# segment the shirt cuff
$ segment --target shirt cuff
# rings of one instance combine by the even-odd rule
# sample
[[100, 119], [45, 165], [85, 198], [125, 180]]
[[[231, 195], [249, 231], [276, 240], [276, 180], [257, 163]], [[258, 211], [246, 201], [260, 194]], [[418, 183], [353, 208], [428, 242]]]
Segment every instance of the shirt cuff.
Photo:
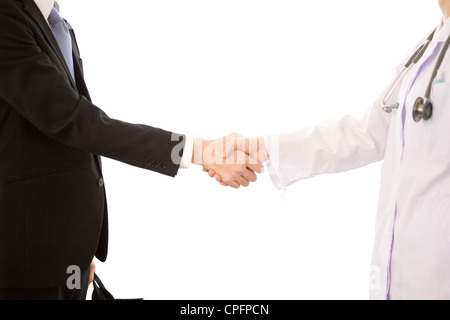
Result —
[[279, 156], [279, 141], [278, 136], [265, 136], [264, 139], [269, 157], [269, 160], [265, 164], [268, 170], [272, 182], [276, 189], [281, 190], [285, 190], [286, 186], [283, 182], [279, 174], [280, 161]]
[[183, 155], [181, 159], [180, 168], [183, 169], [189, 169], [192, 160], [193, 150], [193, 138], [188, 136], [186, 136], [186, 141], [185, 146], [183, 151]]

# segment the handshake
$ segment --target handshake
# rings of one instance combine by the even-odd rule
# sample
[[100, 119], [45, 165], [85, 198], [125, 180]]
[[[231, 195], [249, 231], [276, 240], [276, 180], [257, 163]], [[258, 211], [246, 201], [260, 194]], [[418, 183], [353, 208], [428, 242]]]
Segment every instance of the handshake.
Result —
[[192, 159], [192, 163], [203, 166], [203, 171], [208, 173], [210, 177], [215, 178], [221, 185], [237, 189], [242, 186], [247, 187], [253, 182], [257, 180], [256, 173], [262, 174], [264, 170], [262, 163], [270, 159], [263, 138], [246, 138], [236, 134], [232, 134], [216, 140], [210, 140], [194, 139], [194, 145]]

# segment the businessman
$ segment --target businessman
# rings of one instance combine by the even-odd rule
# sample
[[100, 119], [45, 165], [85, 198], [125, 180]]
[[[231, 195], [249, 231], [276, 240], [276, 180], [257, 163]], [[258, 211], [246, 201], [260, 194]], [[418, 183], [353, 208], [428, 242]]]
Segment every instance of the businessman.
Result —
[[[224, 139], [213, 141], [192, 138], [145, 125], [127, 123], [110, 118], [99, 108], [92, 103], [83, 76], [82, 62], [74, 33], [69, 23], [62, 18], [57, 4], [52, 0], [0, 0], [0, 299], [84, 299], [92, 269], [90, 265], [95, 255], [101, 262], [107, 259], [108, 221], [105, 185], [102, 174], [100, 156], [106, 157], [172, 177], [176, 176], [179, 168], [188, 168], [191, 163], [201, 165], [207, 170], [216, 170], [229, 185], [238, 188], [256, 180], [255, 172], [262, 172], [262, 166], [241, 152], [220, 152]], [[82, 276], [82, 288], [71, 289], [66, 285], [70, 266], [79, 266]], [[239, 164], [230, 160], [238, 157], [242, 160]]]

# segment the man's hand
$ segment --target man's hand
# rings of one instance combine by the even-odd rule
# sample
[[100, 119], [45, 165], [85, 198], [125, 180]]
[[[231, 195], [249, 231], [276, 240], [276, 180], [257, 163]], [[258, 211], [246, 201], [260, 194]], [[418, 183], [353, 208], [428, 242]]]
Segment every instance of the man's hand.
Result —
[[95, 261], [92, 261], [90, 267], [89, 281], [89, 285], [93, 282], [94, 278], [94, 275], [96, 270], [96, 266], [94, 262]]
[[194, 139], [194, 150], [192, 160], [194, 164], [202, 165], [204, 170], [212, 172], [216, 175], [220, 175], [221, 183], [224, 185], [230, 186], [237, 189], [241, 186], [247, 187], [251, 182], [255, 182], [257, 179], [255, 172], [262, 173], [264, 169], [261, 162], [249, 155], [250, 149], [245, 149], [241, 142], [237, 143], [236, 138], [241, 136], [234, 134], [215, 140], [208, 140]]
[[265, 142], [263, 138], [248, 138], [240, 136], [234, 136], [235, 144], [235, 148], [249, 154], [252, 158], [256, 159], [261, 163], [269, 160], [269, 156], [267, 148]]
[[[260, 164], [268, 160], [269, 160], [269, 156], [266, 145], [263, 138], [246, 138], [236, 134], [227, 137], [233, 139], [227, 143], [227, 148], [237, 150], [243, 152], [251, 157], [249, 158], [256, 159]], [[208, 173], [210, 177], [215, 178], [221, 185], [226, 186], [230, 186], [223, 178], [220, 172], [210, 169], [204, 168], [203, 171]]]

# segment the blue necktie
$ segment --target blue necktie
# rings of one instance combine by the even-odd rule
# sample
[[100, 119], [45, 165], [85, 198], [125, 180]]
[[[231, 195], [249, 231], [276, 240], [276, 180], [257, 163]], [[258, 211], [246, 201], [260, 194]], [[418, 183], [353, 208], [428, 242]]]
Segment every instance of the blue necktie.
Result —
[[54, 6], [49, 16], [48, 21], [50, 25], [53, 34], [57, 42], [65, 60], [73, 79], [75, 80], [74, 73], [74, 68], [72, 50], [72, 40], [66, 23], [60, 15], [56, 6]]

